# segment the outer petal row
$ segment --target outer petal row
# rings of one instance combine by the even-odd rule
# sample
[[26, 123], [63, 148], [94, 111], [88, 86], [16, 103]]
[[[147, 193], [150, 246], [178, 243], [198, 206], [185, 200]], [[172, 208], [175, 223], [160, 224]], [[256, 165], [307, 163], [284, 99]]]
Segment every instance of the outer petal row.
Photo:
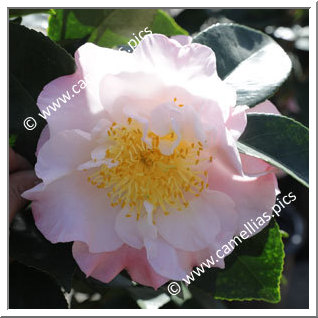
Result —
[[153, 287], [156, 289], [169, 280], [155, 272], [147, 260], [146, 251], [144, 248], [139, 250], [124, 245], [117, 250], [105, 253], [90, 253], [87, 245], [81, 242], [74, 242], [73, 247], [73, 255], [83, 272], [85, 272], [87, 276], [91, 276], [103, 282], [108, 283], [120, 273], [123, 269], [127, 269], [128, 272], [133, 280], [144, 285]]
[[36, 225], [43, 235], [49, 240], [54, 243], [60, 242], [79, 241], [87, 242], [91, 252], [97, 252], [112, 251], [120, 247], [123, 243], [116, 233], [114, 226], [116, 217], [119, 211], [114, 208], [111, 208], [103, 189], [97, 189], [86, 181], [88, 174], [84, 172], [74, 172], [71, 174], [63, 177], [47, 185], [41, 184], [34, 188], [25, 192], [23, 196], [32, 201], [32, 210]]

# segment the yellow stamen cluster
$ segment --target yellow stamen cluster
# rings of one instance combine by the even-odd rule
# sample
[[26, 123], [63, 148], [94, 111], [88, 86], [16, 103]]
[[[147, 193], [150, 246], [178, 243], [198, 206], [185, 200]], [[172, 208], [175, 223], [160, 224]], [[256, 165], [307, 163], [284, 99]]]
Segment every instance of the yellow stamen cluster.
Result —
[[88, 182], [97, 187], [106, 189], [112, 206], [128, 207], [127, 217], [135, 216], [137, 220], [145, 213], [144, 201], [148, 201], [154, 207], [153, 214], [161, 210], [166, 216], [171, 207], [180, 211], [189, 205], [189, 198], [200, 195], [203, 190], [208, 187], [207, 181], [207, 170], [203, 171], [197, 167], [203, 161], [212, 163], [212, 157], [202, 159], [203, 146], [201, 142], [193, 143], [181, 141], [171, 155], [165, 155], [160, 152], [159, 147], [161, 141], [172, 142], [176, 140], [176, 134], [172, 132], [162, 138], [150, 131], [147, 135], [152, 146], [143, 141], [143, 132], [137, 122], [128, 117], [127, 125], [118, 125], [114, 122], [107, 132], [112, 145], [106, 150], [105, 158], [118, 165], [109, 168], [104, 163], [96, 173], [88, 178]]

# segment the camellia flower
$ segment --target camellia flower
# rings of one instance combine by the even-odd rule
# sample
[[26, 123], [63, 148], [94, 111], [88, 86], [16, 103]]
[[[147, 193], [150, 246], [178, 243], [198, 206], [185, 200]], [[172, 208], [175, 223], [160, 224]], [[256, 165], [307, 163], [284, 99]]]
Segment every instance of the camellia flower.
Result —
[[[278, 112], [268, 100], [252, 109], [245, 106], [236, 106], [236, 92], [217, 77], [215, 54], [211, 49], [201, 44], [191, 43], [188, 37], [169, 38], [157, 34], [146, 36], [132, 54], [100, 47], [88, 43], [79, 48], [75, 55], [77, 69], [74, 74], [58, 78], [45, 86], [38, 99], [38, 106], [42, 112], [54, 100], [73, 85], [89, 78], [87, 86], [66, 104], [47, 118], [48, 123], [39, 140], [35, 170], [42, 183], [24, 193], [24, 197], [33, 201], [32, 209], [36, 224], [45, 237], [53, 243], [74, 241], [73, 256], [85, 274], [108, 283], [125, 268], [135, 282], [157, 288], [169, 280], [180, 280], [234, 236], [238, 235], [244, 223], [266, 211], [270, 212], [276, 198], [277, 182], [272, 168], [262, 160], [238, 153], [236, 141], [246, 128], [246, 112]], [[215, 266], [223, 268], [225, 263], [221, 258]]]

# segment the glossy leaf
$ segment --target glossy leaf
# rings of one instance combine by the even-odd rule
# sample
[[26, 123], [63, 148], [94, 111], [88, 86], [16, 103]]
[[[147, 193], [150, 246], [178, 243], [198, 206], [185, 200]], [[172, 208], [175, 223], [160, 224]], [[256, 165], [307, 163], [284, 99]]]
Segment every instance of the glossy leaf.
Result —
[[263, 300], [269, 302], [276, 303], [280, 301], [280, 283], [283, 267], [284, 252], [283, 245], [279, 228], [276, 222], [272, 222], [267, 228], [253, 238], [249, 239], [241, 245], [225, 261], [226, 271], [219, 270], [217, 275], [215, 287], [215, 296], [217, 299], [238, 300]]
[[238, 147], [240, 151], [246, 154], [260, 158], [281, 169], [303, 184], [308, 186], [309, 180], [309, 132], [307, 128], [298, 122], [288, 117], [269, 114], [260, 114], [254, 113], [247, 115], [248, 121], [246, 129], [239, 139], [238, 143]]
[[31, 14], [45, 13], [49, 13], [54, 10], [46, 9], [10, 9], [9, 12], [9, 16], [12, 17], [23, 16]]
[[188, 32], [179, 26], [172, 17], [170, 17], [167, 13], [162, 10], [157, 10], [157, 12], [155, 16], [152, 24], [150, 27], [153, 33], [158, 33], [163, 34], [167, 36], [182, 35], [188, 35]]
[[207, 270], [201, 277], [197, 277], [194, 282], [190, 285], [190, 290], [196, 287], [213, 293], [213, 298], [224, 300], [261, 300], [272, 303], [276, 303], [280, 301], [280, 284], [283, 267], [284, 253], [284, 248], [279, 228], [276, 222], [274, 220], [262, 231], [253, 237], [242, 241], [229, 256], [225, 258], [225, 269], [214, 269]]
[[263, 33], [245, 26], [234, 24], [216, 24], [198, 34], [192, 41], [203, 44], [209, 47], [215, 52], [217, 64], [217, 70], [220, 77], [226, 82], [234, 87], [237, 93], [237, 105], [247, 105], [251, 107], [265, 100], [276, 92], [288, 76], [291, 69], [291, 62], [288, 56], [278, 44], [270, 37]]
[[[88, 41], [92, 42], [100, 46], [106, 47], [110, 47], [117, 46], [121, 44], [125, 44], [131, 39], [136, 42], [136, 46], [138, 43], [134, 36], [135, 34], [140, 41], [139, 32], [144, 30], [148, 26], [152, 23], [156, 14], [157, 9], [121, 9], [119, 10], [115, 10], [103, 20], [101, 24], [93, 31]], [[117, 34], [120, 37], [119, 40], [115, 38]]]
[[72, 39], [82, 38], [90, 35], [93, 31], [101, 22], [106, 12], [111, 12], [111, 10], [91, 9], [93, 10], [84, 10], [85, 15], [82, 14], [83, 10], [79, 9], [56, 9], [54, 13], [51, 14], [49, 18], [48, 35], [52, 40], [57, 41]]
[[137, 45], [141, 38], [147, 34], [143, 32], [146, 27], [154, 33], [160, 33], [169, 36], [180, 34], [187, 34], [168, 14], [161, 10], [155, 9], [93, 9], [89, 10], [73, 9], [58, 9], [50, 16], [49, 23], [48, 34], [50, 38], [62, 44], [70, 45], [71, 40], [82, 42], [78, 39], [84, 39], [104, 47], [113, 47], [126, 44], [131, 40], [135, 41]]
[[[10, 23], [9, 28], [9, 51], [10, 55], [9, 66], [9, 119], [10, 135], [14, 134], [18, 137], [15, 146], [15, 150], [19, 153], [24, 156], [32, 163], [36, 160], [34, 155], [38, 138], [42, 129], [45, 125], [46, 121], [38, 116], [39, 110], [36, 104], [37, 98], [45, 85], [54, 79], [63, 75], [72, 74], [75, 70], [75, 66], [73, 58], [67, 52], [41, 33], [35, 31], [14, 23]], [[24, 119], [31, 116], [36, 119], [38, 125], [34, 130], [30, 131], [26, 130], [23, 124]]]
[[36, 100], [43, 87], [49, 82], [58, 77], [63, 75], [72, 74], [75, 70], [75, 64], [73, 58], [64, 50], [41, 33], [16, 24], [10, 24], [9, 30], [10, 34], [9, 48], [10, 50], [10, 74], [12, 74], [26, 90], [32, 99]]

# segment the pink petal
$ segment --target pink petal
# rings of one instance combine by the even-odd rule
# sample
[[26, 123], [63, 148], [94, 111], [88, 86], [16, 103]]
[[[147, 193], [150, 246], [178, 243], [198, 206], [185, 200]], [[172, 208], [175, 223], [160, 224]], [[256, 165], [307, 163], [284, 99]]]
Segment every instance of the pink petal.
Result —
[[240, 136], [243, 132], [246, 126], [247, 122], [246, 112], [249, 108], [246, 106], [237, 106], [232, 108], [231, 108], [229, 117], [226, 122], [226, 126], [229, 130], [235, 140], [238, 140]]
[[[145, 241], [147, 253], [147, 257], [149, 262], [156, 272], [165, 277], [175, 280], [182, 280], [189, 274], [194, 266], [200, 265], [212, 256], [215, 260], [217, 259], [216, 252], [216, 248], [212, 247], [208, 247], [204, 249], [193, 252], [181, 250], [182, 249], [175, 249], [162, 238], [160, 237], [155, 240], [147, 240]], [[224, 268], [224, 263], [223, 259], [218, 259], [218, 262], [215, 262], [214, 267]], [[227, 243], [232, 237], [231, 235], [224, 243]], [[219, 248], [221, 248], [220, 244]]]
[[276, 199], [276, 191], [277, 181], [275, 175], [271, 173], [258, 177], [238, 176], [233, 174], [219, 161], [214, 161], [210, 167], [209, 172], [209, 183], [210, 189], [223, 192], [230, 196], [235, 203], [235, 208], [239, 216], [238, 225], [238, 230], [237, 235], [243, 228], [244, 224], [252, 218], [255, 220], [258, 216], [262, 216], [262, 213], [266, 211], [270, 216], [272, 207], [275, 203]]
[[264, 102], [255, 106], [255, 107], [250, 108], [246, 106], [238, 106], [231, 108], [229, 117], [226, 122], [226, 126], [230, 131], [235, 140], [238, 140], [240, 136], [243, 132], [246, 127], [247, 121], [246, 113], [271, 113], [275, 114], [280, 115], [279, 110], [278, 112], [277, 108], [268, 100]]
[[158, 68], [162, 74], [172, 74], [177, 71], [180, 72], [173, 77], [188, 75], [184, 80], [189, 79], [195, 76], [199, 77], [204, 76], [209, 77], [216, 74], [216, 65], [215, 56], [212, 50], [206, 46], [195, 43], [185, 46], [180, 45], [177, 41], [170, 39], [163, 35], [157, 34], [152, 34], [144, 38], [134, 51], [133, 56], [142, 61], [144, 69], [150, 68], [148, 69]]
[[259, 104], [254, 107], [250, 108], [245, 112], [247, 113], [269, 113], [278, 115], [282, 115], [281, 114], [277, 109], [275, 105], [268, 100], [265, 101]]
[[[198, 266], [200, 267], [203, 262], [208, 265], [212, 267], [221, 268], [223, 269], [225, 267], [224, 260], [223, 258], [218, 258], [216, 254], [216, 249], [210, 248], [206, 248], [204, 249], [199, 251], [193, 252], [178, 250], [178, 255], [184, 267], [189, 269], [187, 272], [188, 276], [194, 267]], [[211, 261], [212, 258], [214, 262], [214, 265], [209, 262], [207, 262], [207, 259]], [[228, 241], [224, 242], [227, 243]]]
[[224, 119], [227, 119], [229, 107], [235, 106], [236, 98], [236, 93], [234, 89], [220, 80], [217, 74], [215, 55], [213, 51], [206, 46], [200, 44], [194, 43], [184, 46], [181, 45], [176, 41], [159, 34], [153, 34], [144, 38], [135, 50], [133, 54], [137, 62], [141, 64], [144, 72], [158, 74], [166, 86], [173, 86], [177, 85], [186, 89], [195, 95], [205, 97], [217, 102], [224, 115]]
[[[101, 79], [99, 93], [100, 99], [103, 107], [111, 112], [114, 120], [118, 122], [122, 121], [122, 111], [123, 107], [130, 106], [134, 113], [146, 114], [154, 107], [166, 100], [165, 98], [166, 94], [163, 93], [163, 82], [155, 75], [142, 72], [133, 73], [123, 72], [118, 74], [107, 74]], [[174, 99], [172, 96], [170, 100]]]
[[200, 113], [200, 118], [206, 134], [210, 136], [210, 140], [207, 141], [211, 143], [211, 152], [214, 160], [219, 160], [230, 169], [232, 173], [241, 175], [243, 174], [240, 156], [237, 148], [236, 141], [233, 137], [229, 130], [225, 127], [224, 121], [221, 110], [214, 104], [207, 101], [203, 100], [201, 106], [198, 110]]
[[134, 215], [133, 214], [130, 218], [125, 216], [129, 213], [128, 209], [123, 209], [118, 214], [116, 220], [115, 228], [118, 235], [123, 241], [126, 244], [137, 249], [140, 249], [144, 246], [143, 241], [143, 237], [138, 228], [138, 221], [136, 221], [136, 219]]
[[35, 155], [38, 156], [39, 151], [44, 144], [49, 140], [50, 137], [49, 128], [47, 124], [43, 129], [41, 133], [39, 138]]
[[102, 252], [115, 250], [121, 246], [123, 242], [118, 236], [115, 230], [115, 222], [118, 211], [114, 208], [110, 207], [108, 198], [104, 189], [98, 189], [87, 182], [88, 173], [82, 172], [76, 172], [59, 179], [45, 186], [42, 185], [23, 193], [23, 197], [32, 200], [32, 210], [36, 225], [43, 235], [53, 243], [79, 240], [88, 244], [90, 251], [95, 252]]
[[148, 262], [145, 249], [135, 249], [125, 245], [113, 252], [99, 253], [90, 253], [86, 244], [79, 242], [74, 242], [73, 247], [73, 255], [79, 266], [84, 273], [103, 282], [108, 283], [118, 275], [123, 269], [127, 270], [133, 280], [140, 284], [153, 287], [155, 289], [166, 283], [169, 280], [155, 272]]
[[[200, 141], [204, 144], [206, 142], [207, 138], [201, 124], [200, 119], [195, 109], [190, 105], [185, 104], [183, 107], [179, 107], [173, 102], [161, 104], [152, 111], [150, 115], [149, 125], [148, 129], [152, 131], [156, 134], [163, 137], [173, 131], [176, 135], [176, 139], [174, 142], [161, 140], [159, 146], [160, 152], [166, 155], [171, 155], [180, 142], [180, 140], [186, 140], [191, 143]], [[160, 122], [157, 118], [161, 118]]]
[[254, 157], [244, 154], [240, 154], [243, 168], [244, 172], [244, 174], [250, 177], [258, 177], [275, 171], [275, 168], [266, 162], [258, 158]]
[[171, 39], [175, 40], [180, 44], [183, 46], [185, 46], [191, 44], [192, 40], [192, 37], [183, 35], [174, 35], [176, 36], [172, 36]]
[[95, 144], [91, 141], [90, 134], [80, 130], [70, 130], [68, 131], [64, 131], [51, 137], [41, 148], [38, 154], [37, 161], [35, 167], [36, 175], [46, 183], [51, 182], [75, 170], [79, 164], [83, 163], [90, 160], [90, 152]]
[[[44, 87], [38, 98], [37, 105], [42, 112], [49, 110], [51, 115], [46, 118], [48, 123], [51, 136], [60, 131], [68, 129], [81, 129], [85, 131], [90, 131], [95, 125], [105, 111], [99, 100], [99, 87], [101, 79], [105, 74], [106, 69], [108, 74], [117, 72], [121, 69], [128, 71], [131, 64], [132, 68], [135, 63], [131, 63], [131, 56], [122, 52], [99, 47], [91, 43], [86, 43], [77, 50], [75, 54], [76, 64], [77, 68], [75, 73], [70, 75], [60, 77], [52, 81]], [[48, 107], [49, 105], [54, 107], [53, 103], [57, 104], [61, 107], [56, 106], [56, 112]], [[80, 89], [80, 86], [85, 82], [87, 87]], [[64, 98], [65, 104], [61, 99], [63, 95], [68, 96]], [[75, 92], [73, 89], [75, 84]]]
[[[94, 120], [94, 110], [96, 113], [96, 109], [90, 109], [87, 100], [87, 89], [82, 90], [77, 96], [72, 91], [72, 86], [75, 85], [84, 78], [81, 72], [78, 70], [74, 74], [61, 77], [54, 80], [45, 86], [39, 96], [37, 102], [39, 108], [43, 115], [49, 112], [50, 116], [46, 115], [46, 118], [51, 136], [61, 131], [68, 129], [81, 129], [87, 131], [91, 130], [96, 122], [97, 118]], [[63, 98], [63, 93], [71, 99], [64, 98], [65, 103], [58, 98]], [[54, 107], [53, 102], [61, 107], [55, 106], [56, 112], [50, 107]], [[91, 105], [98, 105], [97, 101]], [[74, 98], [70, 97], [74, 95]]]
[[201, 250], [209, 246], [217, 248], [217, 241], [224, 237], [232, 237], [236, 231], [237, 223], [237, 215], [234, 208], [234, 203], [229, 196], [223, 193], [215, 191], [207, 191], [195, 200], [191, 200], [189, 207], [181, 211], [170, 211], [170, 215], [165, 215], [161, 214], [157, 216], [156, 222], [159, 232], [166, 241], [176, 248], [188, 251], [196, 251]]
[[103, 77], [107, 74], [117, 74], [124, 71], [127, 72], [136, 71], [136, 66], [133, 59], [132, 55], [125, 52], [115, 50], [98, 46], [92, 43], [87, 42], [78, 49], [75, 53], [75, 57], [76, 63], [78, 67], [88, 80], [89, 83], [91, 84], [89, 88], [93, 96], [99, 96], [99, 84]]
[[185, 269], [184, 266], [178, 256], [177, 250], [173, 247], [166, 241], [160, 237], [157, 237], [155, 240], [145, 239], [145, 245], [147, 253], [147, 258], [150, 264], [156, 272], [164, 277], [167, 277], [171, 279], [180, 280], [185, 276], [189, 269]]
[[218, 149], [218, 153], [216, 155], [215, 159], [221, 161], [230, 168], [232, 172], [241, 175], [242, 173], [242, 169], [241, 160], [237, 147], [235, 140], [232, 136], [228, 130], [225, 130], [224, 136], [222, 130], [220, 133], [220, 144], [221, 144]]

